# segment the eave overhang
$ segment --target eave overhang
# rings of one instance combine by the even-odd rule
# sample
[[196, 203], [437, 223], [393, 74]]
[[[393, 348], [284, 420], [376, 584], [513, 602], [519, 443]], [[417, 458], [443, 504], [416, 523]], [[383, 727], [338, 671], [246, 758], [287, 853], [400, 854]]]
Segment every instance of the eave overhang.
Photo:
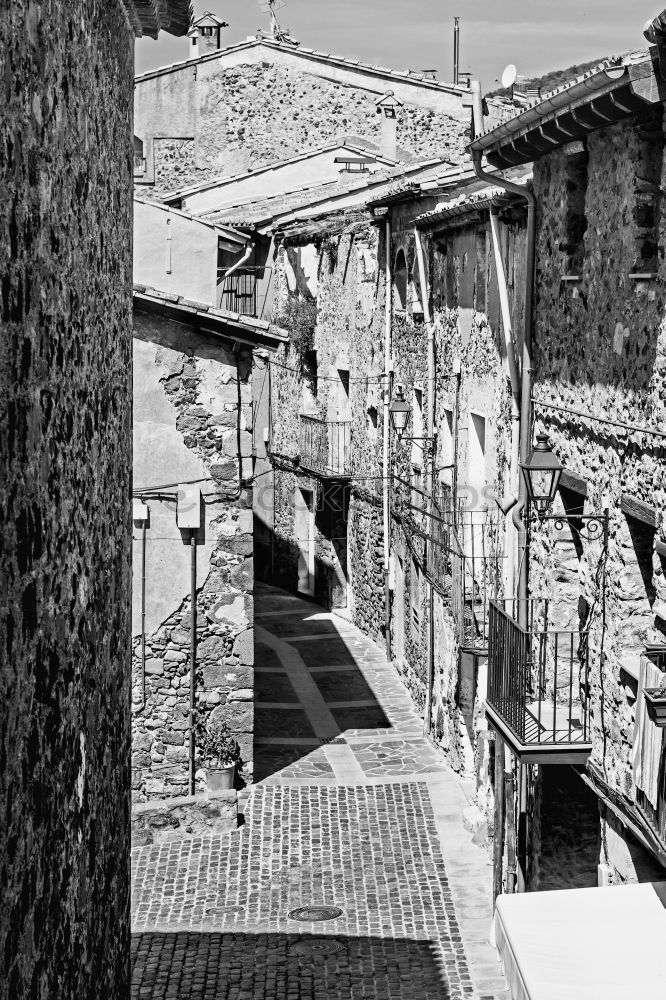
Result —
[[543, 155], [577, 140], [582, 140], [590, 133], [646, 111], [652, 105], [666, 100], [666, 85], [659, 72], [656, 47], [640, 61], [609, 60], [593, 71], [550, 94], [507, 121], [480, 135], [469, 145], [470, 152], [484, 155], [489, 163], [501, 170], [534, 161]]
[[187, 34], [190, 27], [193, 10], [191, 0], [121, 0], [125, 9], [136, 38], [146, 36], [156, 39], [161, 31], [177, 36], [183, 36]]
[[233, 344], [275, 350], [289, 339], [287, 333], [266, 321], [228, 312], [203, 303], [188, 299], [183, 296], [158, 290], [135, 283], [133, 293], [133, 304], [136, 311], [164, 317], [173, 321], [182, 323], [200, 332], [223, 338]]

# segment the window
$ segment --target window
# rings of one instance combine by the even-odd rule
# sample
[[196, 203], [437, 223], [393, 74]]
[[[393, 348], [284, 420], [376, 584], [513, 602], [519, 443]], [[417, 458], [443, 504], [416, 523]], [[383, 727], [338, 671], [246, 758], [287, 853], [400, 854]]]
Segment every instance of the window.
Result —
[[408, 275], [406, 258], [403, 250], [399, 249], [396, 254], [394, 268], [394, 286], [396, 295], [395, 302], [395, 309], [403, 312], [407, 309], [407, 302]]
[[476, 232], [476, 260], [475, 283], [475, 309], [479, 312], [486, 312], [487, 281], [487, 263], [488, 259], [487, 248], [487, 233], [485, 228]]
[[566, 176], [566, 194], [565, 237], [559, 248], [565, 251], [566, 258], [565, 273], [571, 275], [580, 275], [583, 268], [585, 249], [584, 237], [587, 229], [587, 219], [585, 213], [585, 206], [588, 178], [588, 150], [580, 143], [573, 143], [565, 149], [567, 153]]
[[470, 416], [468, 443], [468, 482], [469, 490], [468, 503], [471, 508], [477, 509], [485, 504], [484, 492], [486, 485], [486, 417], [473, 413]]
[[442, 510], [449, 510], [452, 496], [454, 454], [453, 411], [446, 408], [443, 412], [443, 419], [440, 423], [439, 432], [440, 454], [441, 461], [437, 464], [441, 466], [439, 474], [440, 491], [441, 493], [440, 506]]

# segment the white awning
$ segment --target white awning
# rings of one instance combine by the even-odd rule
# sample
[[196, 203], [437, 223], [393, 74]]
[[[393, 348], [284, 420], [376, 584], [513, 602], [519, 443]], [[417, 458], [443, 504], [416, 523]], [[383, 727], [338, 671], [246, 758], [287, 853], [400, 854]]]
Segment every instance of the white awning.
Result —
[[666, 882], [539, 892], [498, 896], [494, 921], [494, 937], [513, 1000], [666, 1000]]

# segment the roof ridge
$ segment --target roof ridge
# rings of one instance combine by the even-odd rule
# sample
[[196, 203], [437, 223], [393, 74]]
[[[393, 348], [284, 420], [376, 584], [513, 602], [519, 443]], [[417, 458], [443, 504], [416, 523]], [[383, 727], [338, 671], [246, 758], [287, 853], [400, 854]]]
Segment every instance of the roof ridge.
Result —
[[271, 47], [297, 55], [302, 54], [306, 58], [341, 63], [372, 74], [396, 79], [402, 82], [407, 82], [427, 90], [438, 90], [461, 95], [468, 92], [467, 88], [424, 76], [421, 72], [410, 70], [397, 70], [380, 66], [349, 57], [326, 53], [313, 48], [278, 41], [272, 38], [255, 36], [250, 36], [243, 41], [231, 44], [213, 52], [205, 54], [194, 59], [187, 59], [135, 75], [134, 83], [168, 72], [172, 72], [190, 65], [195, 65], [210, 61], [230, 52], [260, 45]]

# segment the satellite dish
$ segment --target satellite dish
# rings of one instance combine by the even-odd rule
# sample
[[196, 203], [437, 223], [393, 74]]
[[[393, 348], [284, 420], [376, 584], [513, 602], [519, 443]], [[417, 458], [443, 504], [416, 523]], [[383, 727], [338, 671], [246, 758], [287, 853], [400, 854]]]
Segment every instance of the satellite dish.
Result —
[[506, 89], [511, 88], [515, 82], [517, 77], [517, 67], [513, 64], [507, 65], [502, 74], [501, 80], [502, 86]]

